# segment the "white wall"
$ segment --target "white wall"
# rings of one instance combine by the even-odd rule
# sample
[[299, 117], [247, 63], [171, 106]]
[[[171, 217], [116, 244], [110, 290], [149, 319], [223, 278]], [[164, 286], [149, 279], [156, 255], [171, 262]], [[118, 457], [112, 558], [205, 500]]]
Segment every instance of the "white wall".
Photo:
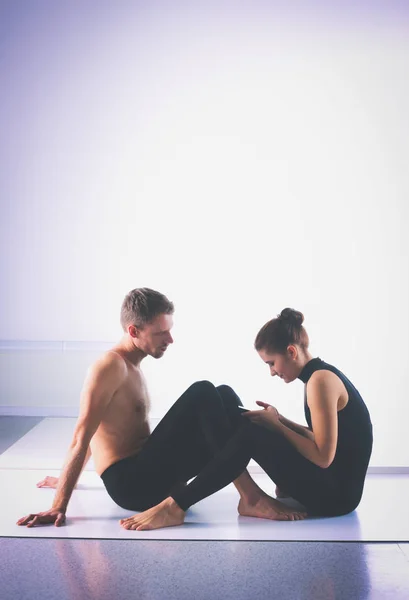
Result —
[[[272, 401], [288, 416], [302, 419], [302, 385], [273, 381], [251, 346], [260, 326], [287, 305], [304, 311], [313, 353], [343, 369], [362, 392], [375, 422], [375, 464], [409, 465], [406, 440], [409, 288], [408, 267], [409, 119], [409, 10], [399, 2], [358, 4], [309, 2], [282, 5], [272, 2], [78, 2], [27, 1], [2, 3], [0, 86], [3, 91], [0, 116], [1, 202], [1, 307], [0, 402], [2, 407], [59, 407], [68, 411], [77, 406], [79, 389], [87, 365], [100, 347], [66, 350], [57, 343], [114, 341], [120, 334], [118, 315], [123, 296], [133, 287], [148, 286], [161, 290], [175, 302], [175, 344], [161, 361], [146, 361], [145, 369], [152, 388], [155, 416], [161, 416], [178, 394], [197, 378], [233, 384], [247, 404], [258, 398]], [[15, 350], [6, 340], [58, 342], [48, 350]]]

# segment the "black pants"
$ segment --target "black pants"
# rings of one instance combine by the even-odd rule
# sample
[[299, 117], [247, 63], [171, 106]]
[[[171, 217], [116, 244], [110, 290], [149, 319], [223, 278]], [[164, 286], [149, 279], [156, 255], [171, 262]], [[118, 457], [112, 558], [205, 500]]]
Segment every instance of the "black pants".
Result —
[[[326, 516], [346, 514], [356, 508], [362, 493], [363, 481], [352, 485], [346, 485], [329, 469], [323, 469], [312, 463], [297, 451], [293, 445], [280, 434], [249, 422], [237, 407], [242, 403], [233, 390], [227, 386], [214, 387], [210, 382], [202, 381], [194, 384], [178, 399], [154, 430], [138, 454], [111, 465], [101, 476], [111, 498], [122, 508], [138, 511], [145, 510], [171, 495], [183, 510], [221, 489], [236, 479], [246, 468], [251, 458], [259, 464], [274, 482], [305, 506], [309, 514]], [[188, 485], [180, 485], [192, 479]]]
[[355, 509], [361, 499], [364, 479], [347, 482], [330, 469], [324, 469], [314, 464], [297, 451], [295, 447], [281, 434], [247, 421], [245, 426], [240, 428], [229, 438], [224, 447], [184, 489], [175, 490], [171, 495], [184, 511], [197, 502], [221, 489], [237, 478], [245, 469], [252, 457], [276, 484], [305, 506], [309, 516], [336, 516], [346, 514]]
[[189, 387], [169, 410], [153, 431], [138, 454], [121, 460], [107, 468], [101, 476], [108, 493], [115, 502], [124, 509], [140, 511], [155, 505], [202, 471], [222, 449], [235, 432], [245, 424], [238, 407], [241, 403], [240, 399], [230, 387], [224, 385], [216, 387], [208, 381], [199, 381]]

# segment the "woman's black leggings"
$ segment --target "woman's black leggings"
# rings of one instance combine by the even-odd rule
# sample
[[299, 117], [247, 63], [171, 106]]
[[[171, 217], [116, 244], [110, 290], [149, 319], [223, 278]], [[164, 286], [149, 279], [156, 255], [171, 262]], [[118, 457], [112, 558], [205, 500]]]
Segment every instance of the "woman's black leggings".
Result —
[[252, 457], [276, 484], [305, 506], [310, 515], [337, 515], [349, 513], [358, 505], [362, 492], [363, 482], [354, 487], [343, 485], [330, 469], [322, 469], [301, 455], [289, 441], [280, 434], [248, 421], [237, 407], [242, 403], [233, 390], [227, 386], [214, 387], [209, 381], [202, 381], [194, 384], [178, 399], [154, 430], [138, 454], [111, 465], [101, 476], [108, 492], [114, 501], [123, 508], [136, 511], [145, 510], [171, 495], [183, 510], [230, 484], [245, 470]]
[[110, 496], [122, 508], [138, 511], [151, 507], [170, 495], [176, 489], [183, 488], [187, 481], [198, 475], [213, 458], [219, 453], [236, 430], [245, 424], [238, 407], [241, 403], [240, 399], [230, 387], [223, 385], [216, 387], [208, 381], [199, 381], [190, 386], [175, 403], [154, 429], [138, 454], [121, 460], [109, 467], [102, 473], [101, 477]]

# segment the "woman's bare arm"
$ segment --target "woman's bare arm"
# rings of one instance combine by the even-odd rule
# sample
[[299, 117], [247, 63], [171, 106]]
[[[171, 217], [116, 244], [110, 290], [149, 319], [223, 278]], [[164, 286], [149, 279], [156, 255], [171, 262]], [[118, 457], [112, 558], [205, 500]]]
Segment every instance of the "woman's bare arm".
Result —
[[312, 462], [323, 468], [329, 467], [335, 456], [338, 434], [337, 411], [337, 403], [339, 395], [339, 380], [336, 375], [326, 371], [316, 371], [308, 382], [308, 403], [311, 413], [311, 417], [314, 434], [314, 439], [307, 439], [298, 433], [290, 429], [280, 422], [279, 430], [297, 449], [303, 455]]
[[314, 433], [307, 427], [294, 422], [285, 417], [280, 414], [279, 419], [282, 424], [296, 433], [305, 437], [313, 441], [314, 439]]

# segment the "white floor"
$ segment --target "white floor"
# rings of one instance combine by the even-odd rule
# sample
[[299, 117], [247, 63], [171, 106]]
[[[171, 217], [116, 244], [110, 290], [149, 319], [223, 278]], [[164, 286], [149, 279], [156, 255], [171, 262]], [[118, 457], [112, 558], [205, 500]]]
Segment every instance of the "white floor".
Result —
[[[36, 483], [46, 475], [58, 476], [70, 438], [74, 421], [70, 419], [45, 419], [0, 456], [0, 486], [3, 491], [0, 508], [0, 536], [15, 537], [38, 537], [130, 539], [251, 540], [326, 541], [409, 542], [409, 517], [406, 506], [409, 495], [409, 475], [368, 475], [363, 498], [358, 509], [349, 515], [328, 519], [308, 519], [297, 522], [276, 522], [237, 516], [238, 495], [233, 485], [195, 505], [187, 514], [186, 521], [183, 526], [148, 532], [129, 532], [120, 527], [118, 520], [133, 513], [119, 508], [108, 496], [90, 461], [82, 475], [72, 497], [67, 515], [67, 524], [60, 528], [51, 526], [30, 528], [16, 526], [16, 521], [25, 514], [50, 509], [55, 490], [36, 488]], [[252, 474], [258, 484], [269, 493], [273, 494], [274, 484], [263, 474]]]
[[[67, 450], [71, 441], [76, 421], [76, 418], [45, 418], [13, 445], [0, 455], [0, 469], [60, 469], [64, 462]], [[94, 471], [94, 465], [92, 455], [85, 468], [86, 471]], [[250, 464], [253, 470], [260, 471], [261, 469], [252, 460]], [[155, 427], [158, 420], [154, 420], [150, 423], [152, 431]]]
[[[76, 421], [76, 418], [45, 418], [13, 445], [0, 455], [0, 469], [55, 469], [59, 470], [64, 462], [67, 450], [71, 441]], [[85, 469], [86, 470], [94, 471], [93, 461], [91, 457]]]

